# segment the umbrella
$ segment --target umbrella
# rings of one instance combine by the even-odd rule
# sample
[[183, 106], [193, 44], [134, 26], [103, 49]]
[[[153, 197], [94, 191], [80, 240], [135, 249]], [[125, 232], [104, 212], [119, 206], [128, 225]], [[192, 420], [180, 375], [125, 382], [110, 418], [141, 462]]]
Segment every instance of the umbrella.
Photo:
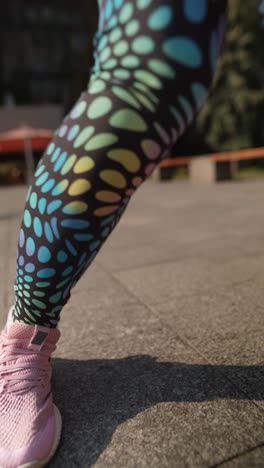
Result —
[[32, 128], [32, 127], [23, 126], [19, 128], [8, 131], [0, 134], [0, 153], [13, 153], [22, 152], [24, 153], [27, 170], [27, 179], [29, 184], [32, 179], [34, 171], [34, 164], [33, 151], [44, 151], [49, 143], [53, 136], [53, 132], [49, 130]]

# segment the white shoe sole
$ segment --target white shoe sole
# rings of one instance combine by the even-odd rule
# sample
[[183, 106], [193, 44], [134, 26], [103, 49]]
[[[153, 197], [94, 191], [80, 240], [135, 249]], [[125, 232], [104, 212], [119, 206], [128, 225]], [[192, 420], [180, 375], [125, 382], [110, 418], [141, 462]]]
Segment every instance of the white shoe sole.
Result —
[[59, 444], [61, 436], [62, 428], [62, 418], [59, 410], [54, 404], [54, 411], [56, 424], [56, 428], [55, 437], [51, 452], [48, 457], [44, 460], [33, 461], [29, 463], [21, 465], [20, 465], [16, 468], [41, 468], [46, 466], [54, 456]]

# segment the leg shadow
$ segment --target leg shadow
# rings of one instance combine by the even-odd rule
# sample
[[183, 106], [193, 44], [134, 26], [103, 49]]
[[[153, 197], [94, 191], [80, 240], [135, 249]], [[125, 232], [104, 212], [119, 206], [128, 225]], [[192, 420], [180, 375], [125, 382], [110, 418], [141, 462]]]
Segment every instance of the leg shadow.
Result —
[[[157, 358], [146, 355], [138, 355], [122, 359], [81, 361], [75, 360], [53, 359], [54, 375], [54, 399], [58, 404], [63, 416], [64, 426], [61, 447], [49, 468], [91, 467], [110, 442], [113, 434], [118, 426], [127, 420], [133, 418], [139, 413], [159, 403], [166, 402], [201, 402], [224, 399], [264, 400], [264, 366], [254, 366], [201, 365], [181, 363], [157, 362]], [[243, 387], [243, 392], [239, 391], [233, 381], [240, 383], [239, 387]]]

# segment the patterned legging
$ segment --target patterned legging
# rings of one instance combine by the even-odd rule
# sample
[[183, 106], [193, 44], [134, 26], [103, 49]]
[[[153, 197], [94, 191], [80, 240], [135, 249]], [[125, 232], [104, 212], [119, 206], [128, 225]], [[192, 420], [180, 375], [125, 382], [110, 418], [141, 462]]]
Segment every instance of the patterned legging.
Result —
[[183, 133], [203, 103], [210, 86], [222, 40], [225, 20], [226, 0], [99, 0], [100, 17], [98, 31], [95, 37], [95, 63], [87, 90], [83, 92], [71, 112], [64, 120], [38, 165], [32, 185], [29, 190], [20, 233], [17, 255], [17, 276], [15, 284], [15, 296], [14, 319], [27, 323], [55, 327], [58, 323], [61, 310], [70, 297], [71, 290], [88, 267], [120, 219], [132, 195], [150, 174]]

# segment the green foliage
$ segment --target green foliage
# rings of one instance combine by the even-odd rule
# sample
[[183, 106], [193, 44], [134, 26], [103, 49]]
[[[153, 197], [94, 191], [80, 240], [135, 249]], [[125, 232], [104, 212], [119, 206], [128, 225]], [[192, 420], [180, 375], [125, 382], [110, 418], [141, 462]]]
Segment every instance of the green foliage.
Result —
[[196, 127], [208, 143], [218, 150], [234, 149], [264, 145], [264, 89], [263, 85], [264, 79], [264, 63], [263, 56], [264, 30], [258, 10], [259, 0], [230, 0], [229, 5], [228, 23], [226, 31], [224, 48], [219, 59], [217, 71], [211, 93], [196, 122]]
[[243, 169], [239, 169], [235, 175], [235, 180], [244, 180], [262, 177], [264, 177], [264, 168], [254, 166]]

